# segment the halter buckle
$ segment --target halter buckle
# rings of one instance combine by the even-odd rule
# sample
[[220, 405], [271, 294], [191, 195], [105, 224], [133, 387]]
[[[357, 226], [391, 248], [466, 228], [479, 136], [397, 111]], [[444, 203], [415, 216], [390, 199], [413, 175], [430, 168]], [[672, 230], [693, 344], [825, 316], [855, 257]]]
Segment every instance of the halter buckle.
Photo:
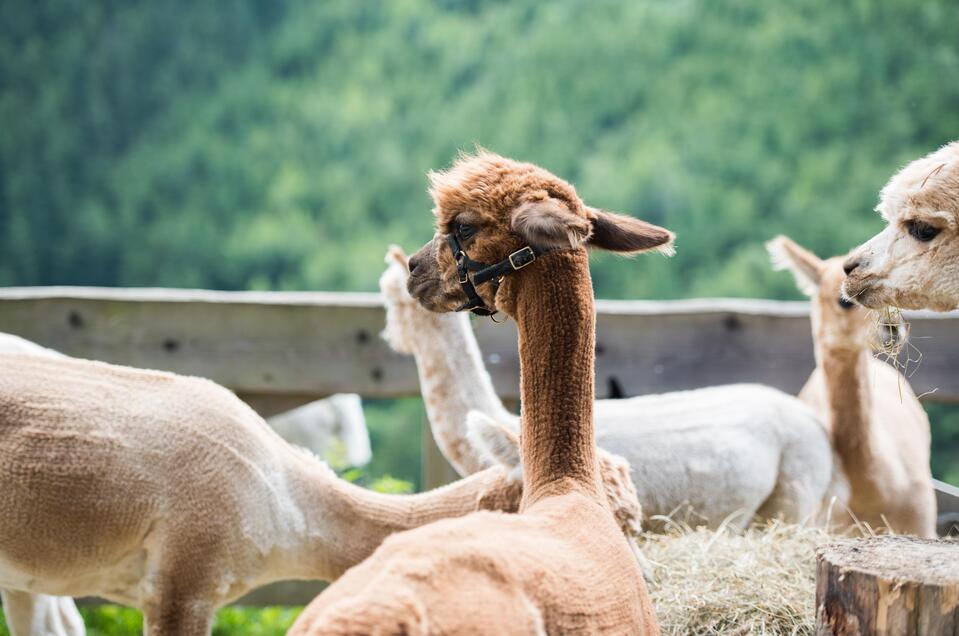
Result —
[[526, 246], [509, 255], [508, 258], [510, 264], [513, 270], [518, 270], [530, 264], [536, 260], [536, 255], [530, 246]]

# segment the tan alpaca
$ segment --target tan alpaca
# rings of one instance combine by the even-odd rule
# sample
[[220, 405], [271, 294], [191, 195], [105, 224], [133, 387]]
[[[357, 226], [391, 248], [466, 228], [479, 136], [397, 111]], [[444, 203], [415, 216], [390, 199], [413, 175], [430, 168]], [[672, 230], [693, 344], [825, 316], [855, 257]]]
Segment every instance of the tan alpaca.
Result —
[[867, 307], [878, 309], [887, 306], [915, 309], [925, 308], [940, 311], [947, 311], [959, 307], [959, 142], [953, 142], [932, 153], [907, 165], [889, 181], [882, 190], [877, 210], [889, 224], [884, 230], [851, 253], [843, 265], [848, 276], [842, 290], [847, 297]]
[[849, 485], [848, 507], [857, 518], [875, 528], [890, 526], [895, 532], [935, 537], [936, 507], [930, 467], [930, 431], [927, 416], [906, 379], [889, 365], [873, 358], [870, 345], [875, 340], [876, 320], [864, 309], [846, 300], [840, 290], [844, 277], [842, 257], [823, 260], [781, 235], [768, 244], [775, 263], [790, 270], [802, 290], [811, 296], [813, 335], [817, 367], [799, 395], [815, 409], [829, 429], [843, 472]]
[[594, 311], [586, 245], [623, 252], [670, 249], [673, 236], [666, 230], [635, 220], [586, 207], [569, 184], [538, 167], [483, 153], [461, 157], [449, 171], [431, 175], [438, 234], [410, 260], [409, 292], [425, 306], [441, 313], [456, 310], [466, 299], [447, 241], [452, 234], [475, 262], [495, 263], [529, 254], [529, 249], [552, 250], [504, 278], [498, 288], [488, 283], [475, 289], [484, 303], [513, 317], [518, 326], [521, 367], [523, 500], [520, 514], [479, 513], [392, 536], [368, 560], [354, 568], [324, 592], [301, 615], [290, 634], [501, 634], [508, 633], [647, 634], [659, 633], [643, 578], [601, 494], [593, 431]]
[[[323, 462], [283, 441], [262, 419], [230, 392], [206, 380], [34, 353], [0, 355], [0, 507], [0, 588], [4, 589], [5, 611], [17, 634], [58, 634], [49, 625], [69, 617], [73, 601], [45, 595], [77, 596], [96, 595], [144, 610], [148, 634], [207, 635], [214, 610], [257, 586], [279, 579], [333, 579], [368, 555], [391, 533], [481, 509], [518, 510], [522, 486], [502, 467], [491, 468], [449, 486], [419, 495], [389, 496], [370, 492], [338, 479]], [[610, 465], [605, 476], [622, 528], [632, 536], [639, 527], [640, 510], [625, 468]], [[83, 634], [81, 622], [65, 633]]]
[[[336, 425], [344, 439], [348, 459], [356, 463], [368, 462], [369, 442], [358, 395], [338, 395], [306, 405], [290, 413], [270, 418], [269, 425], [288, 441], [292, 438], [319, 453], [317, 446], [326, 444]], [[29, 593], [17, 590], [0, 590], [6, 622], [13, 636], [81, 636], [86, 633], [83, 621], [72, 598]], [[0, 351], [7, 353], [21, 353], [65, 359], [63, 354], [11, 334], [0, 333]], [[617, 499], [622, 505], [623, 517], [629, 519], [630, 534], [634, 534], [639, 522], [638, 502], [630, 502], [628, 488], [620, 485], [616, 493]], [[518, 490], [511, 505], [518, 507]]]
[[[781, 517], [795, 523], [811, 519], [828, 496], [834, 462], [829, 439], [815, 414], [800, 399], [761, 385], [740, 384], [615, 400], [597, 400], [594, 407], [597, 446], [628, 459], [646, 519], [643, 526], [656, 531], [670, 526], [662, 518], [680, 516], [692, 524], [716, 527], [723, 523], [745, 527], [755, 518]], [[497, 396], [465, 314], [428, 312], [405, 290], [409, 274], [406, 257], [399, 248], [391, 248], [380, 284], [387, 310], [385, 336], [394, 349], [415, 355], [422, 392], [433, 434], [444, 455], [461, 474], [469, 474], [488, 466], [467, 441], [467, 420], [490, 427], [495, 421], [517, 431], [520, 419], [507, 411]], [[501, 462], [518, 466], [518, 456], [498, 457]], [[694, 513], [685, 518], [687, 507]]]

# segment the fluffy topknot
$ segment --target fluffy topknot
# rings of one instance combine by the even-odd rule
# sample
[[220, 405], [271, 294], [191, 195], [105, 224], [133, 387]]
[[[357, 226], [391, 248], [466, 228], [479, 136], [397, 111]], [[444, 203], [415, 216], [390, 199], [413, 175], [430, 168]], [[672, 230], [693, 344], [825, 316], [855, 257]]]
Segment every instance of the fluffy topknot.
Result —
[[507, 223], [509, 214], [521, 205], [553, 198], [562, 201], [570, 211], [584, 218], [589, 218], [587, 209], [572, 185], [544, 169], [532, 164], [514, 161], [483, 149], [479, 149], [473, 154], [462, 153], [450, 168], [444, 171], [432, 171], [428, 173], [430, 185], [429, 192], [435, 203], [434, 213], [441, 228], [456, 215], [466, 209], [479, 213], [489, 222]]

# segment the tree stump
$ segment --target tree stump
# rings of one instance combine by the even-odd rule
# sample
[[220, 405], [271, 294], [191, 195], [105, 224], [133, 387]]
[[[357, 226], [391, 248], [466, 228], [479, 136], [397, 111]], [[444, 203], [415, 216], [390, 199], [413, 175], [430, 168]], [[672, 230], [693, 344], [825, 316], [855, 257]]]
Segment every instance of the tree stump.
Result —
[[824, 545], [817, 550], [816, 620], [817, 636], [866, 636], [877, 635], [900, 636], [959, 636], [959, 542], [894, 536], [885, 536], [858, 540], [850, 540]]

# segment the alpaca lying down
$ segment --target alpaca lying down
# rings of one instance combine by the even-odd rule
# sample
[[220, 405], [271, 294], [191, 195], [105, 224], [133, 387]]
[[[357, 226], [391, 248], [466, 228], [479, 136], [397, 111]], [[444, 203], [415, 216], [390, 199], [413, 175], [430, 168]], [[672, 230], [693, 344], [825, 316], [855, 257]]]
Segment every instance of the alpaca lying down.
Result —
[[867, 310], [844, 299], [840, 290], [845, 278], [842, 256], [824, 260], [782, 235], [766, 244], [777, 267], [790, 270], [801, 290], [810, 296], [816, 368], [798, 396], [815, 410], [829, 431], [838, 458], [837, 469], [848, 484], [849, 495], [844, 509], [838, 510], [833, 518], [839, 526], [861, 525], [929, 538], [936, 537], [936, 502], [930, 467], [931, 434], [928, 418], [908, 379], [895, 368], [872, 356], [873, 344], [878, 342], [894, 350], [901, 345], [906, 330], [897, 316], [884, 317], [881, 325]]
[[[793, 523], [811, 520], [818, 512], [831, 485], [831, 461], [823, 470], [822, 455], [829, 456], [829, 447], [816, 443], [818, 435], [809, 435], [814, 443], [808, 448], [802, 436], [767, 428], [764, 423], [783, 415], [760, 411], [769, 404], [758, 405], [754, 426], [738, 428], [721, 414], [722, 407], [742, 406], [737, 397], [748, 398], [766, 388], [756, 385], [734, 385], [721, 390], [707, 389], [670, 394], [671, 400], [662, 400], [660, 394], [624, 400], [597, 401], [596, 418], [607, 424], [595, 434], [599, 446], [650, 458], [641, 464], [622, 463], [630, 468], [644, 516], [642, 524], [645, 530], [662, 531], [669, 522], [665, 519], [681, 517], [682, 522], [714, 528], [726, 522], [743, 529], [756, 518], [782, 518]], [[468, 437], [484, 462], [498, 464], [520, 471], [520, 457], [508, 444], [481, 439], [498, 430], [516, 433], [520, 418], [497, 421], [480, 411], [470, 411], [467, 417]], [[712, 421], [691, 422], [682, 427], [674, 418], [688, 410], [688, 400], [696, 400], [704, 407], [720, 408]], [[815, 418], [808, 417], [809, 428], [820, 426]], [[662, 421], [672, 422], [674, 426], [659, 426]]]
[[[577, 197], [571, 185], [539, 167], [480, 151], [472, 156], [462, 155], [448, 172], [430, 173], [437, 233], [410, 261], [410, 291], [426, 307], [442, 313], [471, 308], [487, 312], [498, 309], [518, 320], [523, 413], [523, 499], [518, 515], [479, 512], [391, 536], [373, 555], [330, 586], [302, 612], [289, 633], [298, 635], [393, 634], [658, 634], [654, 611], [640, 570], [623, 539], [603, 493], [593, 432], [594, 310], [586, 245], [626, 253], [670, 250], [673, 235], [667, 230], [633, 218], [589, 208]], [[466, 270], [482, 268], [471, 282]]]

